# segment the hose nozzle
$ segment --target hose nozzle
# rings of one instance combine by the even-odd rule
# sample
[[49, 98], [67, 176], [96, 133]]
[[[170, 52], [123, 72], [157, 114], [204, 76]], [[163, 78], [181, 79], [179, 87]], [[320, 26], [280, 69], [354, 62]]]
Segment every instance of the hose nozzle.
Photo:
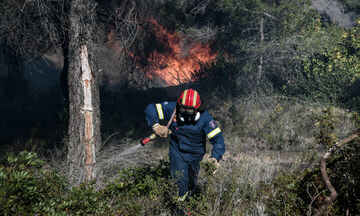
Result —
[[152, 140], [156, 138], [156, 135], [155, 134], [151, 134], [150, 136], [140, 141], [140, 143], [143, 147], [145, 145]]

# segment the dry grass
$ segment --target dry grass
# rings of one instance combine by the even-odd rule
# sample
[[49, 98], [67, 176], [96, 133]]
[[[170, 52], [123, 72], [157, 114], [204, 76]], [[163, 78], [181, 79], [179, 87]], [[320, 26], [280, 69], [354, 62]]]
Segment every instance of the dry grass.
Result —
[[[297, 151], [305, 151], [308, 149], [318, 149], [321, 147], [314, 144], [314, 136], [319, 130], [315, 127], [316, 117], [320, 115], [324, 105], [313, 103], [308, 103], [292, 98], [277, 96], [271, 97], [265, 97], [241, 99], [230, 101], [221, 102], [215, 100], [214, 109], [210, 111], [214, 118], [218, 121], [228, 140], [228, 147], [237, 150], [241, 149], [241, 151], [266, 150]], [[336, 137], [344, 137], [353, 131], [355, 127], [352, 118], [352, 114], [345, 110], [338, 108], [333, 109], [339, 120], [335, 131]]]
[[100, 152], [97, 158], [97, 166], [96, 166], [98, 178], [98, 184], [103, 185], [103, 184], [116, 178], [117, 172], [118, 170], [126, 168], [140, 166], [140, 167], [145, 166], [156, 164], [159, 160], [166, 156], [167, 152], [167, 147], [155, 147], [160, 144], [158, 143], [162, 143], [166, 140], [160, 140], [154, 141], [145, 146], [141, 146], [137, 140], [123, 139], [120, 140], [116, 139], [112, 139], [107, 144]]
[[[257, 196], [257, 194], [261, 194], [261, 185], [266, 184], [270, 184], [277, 174], [283, 172], [292, 172], [297, 169], [303, 169], [305, 165], [307, 167], [319, 158], [318, 154], [311, 152], [307, 153], [299, 152], [262, 151], [250, 151], [248, 152], [228, 152], [225, 154], [218, 173], [214, 178], [214, 182], [212, 184], [217, 198], [210, 200], [210, 209], [207, 215], [233, 215], [234, 213], [242, 215], [265, 215], [265, 206], [262, 202], [261, 196]], [[229, 185], [233, 184], [235, 180], [236, 188], [231, 193], [231, 197], [226, 202], [227, 207], [225, 209], [220, 206], [225, 204], [223, 198], [228, 196], [229, 189]], [[203, 172], [200, 172], [199, 185], [205, 185], [207, 180]]]

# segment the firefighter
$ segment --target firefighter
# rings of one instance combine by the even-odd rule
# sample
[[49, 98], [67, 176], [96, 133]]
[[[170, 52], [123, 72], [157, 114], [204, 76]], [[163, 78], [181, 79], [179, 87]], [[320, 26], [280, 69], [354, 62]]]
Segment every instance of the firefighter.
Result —
[[[169, 154], [170, 160], [170, 171], [172, 176], [176, 181], [178, 185], [178, 189], [179, 201], [184, 201], [188, 195], [194, 192], [197, 178], [200, 167], [200, 163], [206, 151], [206, 137], [213, 146], [209, 161], [214, 163], [216, 167], [214, 174], [220, 165], [219, 163], [225, 151], [224, 139], [221, 130], [208, 112], [204, 110], [200, 110], [201, 101], [198, 92], [192, 89], [187, 89], [182, 92], [177, 102], [165, 102], [154, 104], [149, 104], [145, 110], [145, 116], [148, 126], [151, 126], [154, 132], [157, 136], [164, 137], [170, 136]], [[169, 127], [160, 124], [161, 120], [168, 121], [174, 116]]]

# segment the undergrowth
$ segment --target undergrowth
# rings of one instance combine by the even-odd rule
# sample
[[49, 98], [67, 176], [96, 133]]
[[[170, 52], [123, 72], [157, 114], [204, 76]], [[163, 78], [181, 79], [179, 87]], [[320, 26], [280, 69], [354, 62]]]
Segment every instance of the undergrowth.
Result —
[[239, 164], [230, 165], [231, 171], [221, 170], [217, 175], [213, 176], [211, 170], [207, 170], [206, 167], [211, 168], [207, 163], [201, 163], [202, 169], [200, 176], [198, 188], [185, 202], [178, 202], [177, 197], [177, 188], [169, 173], [169, 162], [162, 160], [155, 166], [129, 168], [120, 170], [115, 181], [108, 183], [104, 188], [97, 188], [93, 182], [84, 183], [71, 187], [65, 177], [53, 171], [44, 168], [44, 162], [38, 158], [35, 153], [25, 151], [15, 155], [9, 155], [2, 160], [0, 171], [0, 215], [7, 215], [95, 215], [170, 215], [172, 210], [176, 208], [195, 215], [227, 215], [240, 214], [251, 211], [255, 211], [253, 207], [259, 196], [258, 185], [250, 182], [238, 181], [245, 167]]

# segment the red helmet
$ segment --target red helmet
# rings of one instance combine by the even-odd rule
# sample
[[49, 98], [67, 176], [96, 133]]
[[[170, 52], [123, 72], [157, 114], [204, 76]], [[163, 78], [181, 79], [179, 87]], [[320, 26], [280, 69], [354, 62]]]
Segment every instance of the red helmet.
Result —
[[194, 109], [198, 109], [200, 107], [201, 103], [200, 97], [197, 91], [192, 89], [187, 89], [183, 91], [178, 100], [178, 104], [181, 105], [196, 108]]

